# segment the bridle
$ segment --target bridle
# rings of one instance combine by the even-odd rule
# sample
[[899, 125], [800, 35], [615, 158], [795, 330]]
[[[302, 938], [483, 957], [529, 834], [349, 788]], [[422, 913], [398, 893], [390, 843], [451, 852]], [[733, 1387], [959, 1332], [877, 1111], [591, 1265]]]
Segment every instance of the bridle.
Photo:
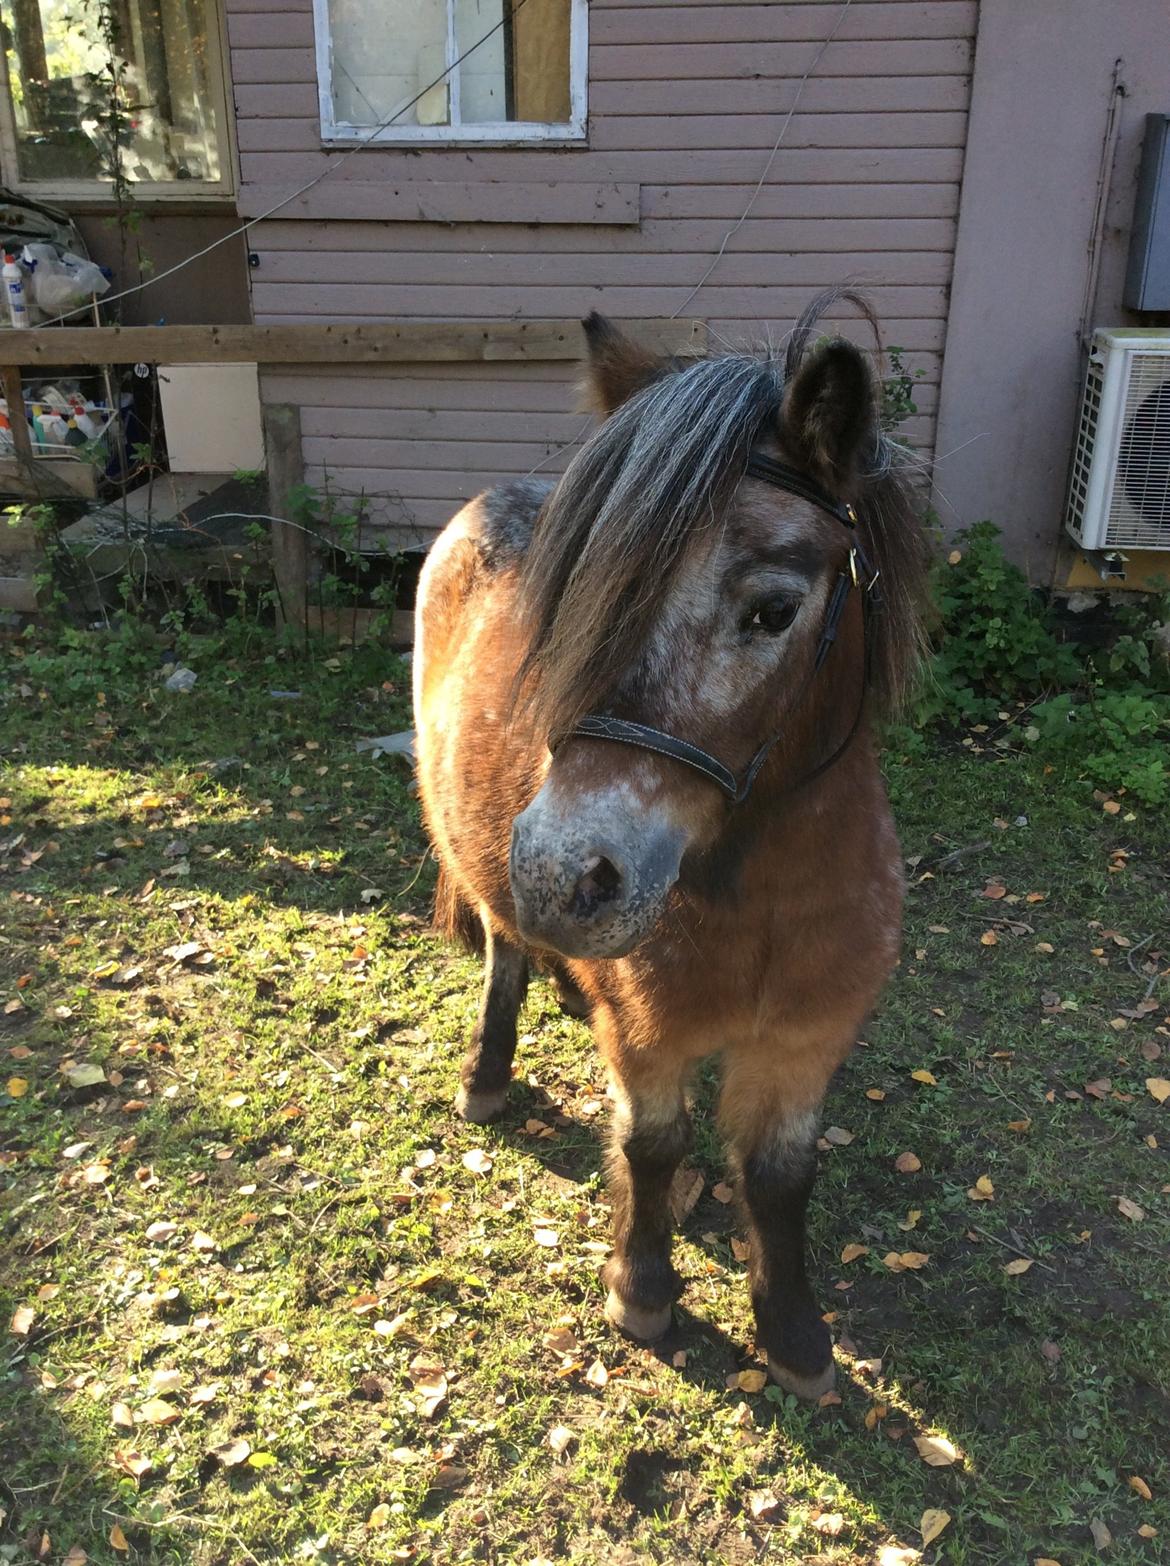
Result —
[[[879, 572], [874, 570], [857, 538], [858, 516], [852, 504], [840, 501], [805, 474], [760, 452], [750, 453], [744, 476], [754, 477], [813, 503], [848, 529], [851, 538], [847, 559], [832, 588], [813, 664], [792, 706], [798, 708], [834, 644], [851, 589], [858, 588], [862, 593], [864, 672], [858, 709], [848, 733], [831, 754], [795, 785], [799, 788], [828, 771], [844, 754], [860, 729], [870, 673], [870, 627], [865, 605], [878, 603], [876, 588]], [[742, 805], [749, 797], [754, 781], [783, 732], [777, 732], [761, 745], [739, 778], [715, 757], [690, 742], [641, 723], [604, 715], [587, 715], [549, 741], [552, 753], [567, 739], [579, 737], [611, 740], [666, 756], [701, 773], [722, 790], [732, 805]]]

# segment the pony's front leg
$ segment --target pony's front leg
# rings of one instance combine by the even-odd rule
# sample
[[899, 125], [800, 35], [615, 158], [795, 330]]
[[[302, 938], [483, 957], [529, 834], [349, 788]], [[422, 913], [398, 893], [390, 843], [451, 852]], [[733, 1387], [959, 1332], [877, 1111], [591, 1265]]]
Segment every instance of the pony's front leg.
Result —
[[485, 979], [480, 1011], [460, 1072], [461, 1084], [454, 1103], [459, 1116], [474, 1123], [486, 1123], [500, 1114], [504, 1108], [517, 1041], [517, 1018], [527, 990], [529, 967], [526, 951], [493, 929], [487, 917], [482, 916], [485, 935]]
[[[758, 1346], [766, 1352], [770, 1374], [780, 1386], [802, 1398], [814, 1401], [832, 1388], [834, 1377], [831, 1339], [806, 1274], [805, 1212], [815, 1178], [817, 1125], [826, 1078], [795, 1100], [791, 1081], [783, 1082], [783, 1097], [773, 1083], [761, 1081], [761, 1060], [732, 1054], [726, 1064], [720, 1116], [738, 1166], [750, 1240], [749, 1267]], [[774, 1074], [776, 1066], [771, 1062], [765, 1069]]]
[[611, 1065], [618, 1097], [608, 1157], [608, 1189], [613, 1215], [613, 1252], [602, 1273], [609, 1290], [604, 1313], [615, 1326], [636, 1339], [649, 1340], [662, 1336], [671, 1323], [671, 1306], [681, 1291], [682, 1282], [671, 1261], [672, 1225], [670, 1193], [674, 1175], [691, 1142], [691, 1125], [685, 1102], [685, 1064], [656, 1058], [657, 1051], [642, 1051]]

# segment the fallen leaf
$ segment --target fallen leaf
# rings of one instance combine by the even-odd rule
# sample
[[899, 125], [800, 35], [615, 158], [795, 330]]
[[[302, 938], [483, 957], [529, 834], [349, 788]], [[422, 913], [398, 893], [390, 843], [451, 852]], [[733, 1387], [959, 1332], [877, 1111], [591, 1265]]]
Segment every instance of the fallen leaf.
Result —
[[995, 930], [990, 929], [983, 932], [980, 938], [980, 942], [985, 946], [997, 946], [999, 938]]
[[840, 1259], [842, 1264], [847, 1264], [869, 1253], [869, 1247], [855, 1242], [846, 1245], [842, 1250]]
[[557, 1231], [549, 1228], [536, 1228], [533, 1237], [536, 1245], [546, 1248], [556, 1248], [559, 1243], [559, 1237]]
[[906, 1220], [899, 1220], [897, 1226], [901, 1231], [908, 1232], [912, 1230], [916, 1227], [922, 1216], [922, 1209], [908, 1209]]
[[751, 1394], [757, 1393], [763, 1390], [767, 1382], [767, 1373], [758, 1369], [746, 1369], [734, 1374], [734, 1389]]
[[595, 1359], [585, 1372], [584, 1379], [588, 1384], [600, 1390], [606, 1386], [609, 1378], [609, 1372], [600, 1359]]
[[163, 1398], [152, 1398], [138, 1408], [134, 1416], [137, 1421], [158, 1425], [166, 1425], [178, 1421], [181, 1412]]
[[885, 1099], [886, 1093], [882, 1090], [875, 1088], [870, 1088], [865, 1091], [866, 1098], [875, 1102], [880, 1102]]
[[705, 1184], [702, 1174], [697, 1170], [687, 1167], [679, 1167], [673, 1178], [669, 1195], [670, 1208], [675, 1225], [681, 1225], [693, 1210], [701, 1195]]
[[1007, 1122], [1007, 1129], [1015, 1133], [1025, 1133], [1030, 1130], [1032, 1122], [1030, 1118], [1026, 1118]]
[[845, 1520], [843, 1514], [836, 1512], [824, 1512], [811, 1521], [811, 1526], [815, 1531], [830, 1537], [836, 1537], [841, 1533]]
[[981, 895], [986, 898], [993, 900], [1000, 900], [1006, 896], [1006, 886], [999, 882], [995, 881], [989, 881], [986, 885]]
[[981, 1175], [973, 1187], [968, 1189], [967, 1194], [972, 1201], [993, 1201], [995, 1193], [993, 1184], [988, 1175]]
[[576, 1335], [571, 1326], [562, 1324], [543, 1336], [543, 1345], [556, 1353], [565, 1356], [575, 1355], [579, 1350], [580, 1346]]
[[1108, 799], [1103, 802], [1102, 807], [1103, 812], [1110, 815], [1116, 815], [1120, 813], [1122, 806], [1117, 800]]
[[911, 1074], [911, 1079], [925, 1085], [930, 1085], [934, 1086], [938, 1085], [935, 1076], [929, 1070], [921, 1069], [916, 1069]]
[[249, 1455], [247, 1460], [248, 1466], [258, 1470], [276, 1466], [278, 1461], [275, 1455], [269, 1452], [254, 1452]]
[[493, 1159], [484, 1149], [473, 1149], [463, 1154], [461, 1160], [464, 1167], [474, 1174], [483, 1176], [488, 1174], [494, 1166]]
[[914, 1566], [921, 1558], [921, 1552], [914, 1548], [897, 1545], [884, 1545], [879, 1549], [877, 1557], [877, 1566]]
[[728, 1183], [720, 1182], [712, 1188], [711, 1196], [717, 1201], [724, 1205], [729, 1204], [734, 1200], [734, 1190]]
[[111, 1408], [111, 1421], [116, 1427], [130, 1429], [134, 1424], [133, 1414], [129, 1406], [126, 1402], [120, 1400], [114, 1402]]
[[409, 1370], [415, 1391], [419, 1398], [419, 1410], [424, 1418], [431, 1419], [447, 1397], [448, 1384], [443, 1366], [427, 1361], [422, 1355], [411, 1362]]
[[959, 1451], [950, 1440], [944, 1437], [925, 1435], [914, 1437], [914, 1444], [920, 1457], [930, 1466], [950, 1466], [959, 1460]]
[[96, 1162], [85, 1167], [82, 1171], [82, 1176], [85, 1183], [91, 1185], [99, 1185], [108, 1180], [110, 1172], [107, 1164]]
[[1110, 1530], [1104, 1522], [1098, 1519], [1092, 1519], [1089, 1523], [1089, 1529], [1096, 1547], [1100, 1552], [1106, 1549], [1113, 1543], [1113, 1537]]
[[573, 1432], [566, 1426], [558, 1424], [551, 1428], [546, 1437], [548, 1445], [555, 1455], [560, 1456], [564, 1453], [575, 1438]]
[[1026, 1258], [1017, 1258], [1005, 1264], [1002, 1269], [1007, 1276], [1018, 1276], [1028, 1271], [1033, 1265], [1032, 1259]]
[[944, 1531], [951, 1521], [951, 1515], [944, 1510], [929, 1507], [922, 1515], [919, 1525], [925, 1547], [932, 1543]]
[[1085, 1084], [1084, 1090], [1087, 1095], [1099, 1101], [1107, 1099], [1112, 1087], [1112, 1081], [1108, 1078], [1101, 1078]]
[[165, 1242], [174, 1236], [178, 1231], [178, 1227], [175, 1223], [165, 1220], [160, 1220], [151, 1224], [145, 1232], [146, 1240], [153, 1242]]
[[1145, 1210], [1126, 1196], [1122, 1195], [1115, 1198], [1117, 1203], [1120, 1213], [1132, 1222], [1141, 1222], [1145, 1217]]
[[383, 1527], [389, 1522], [391, 1515], [389, 1503], [381, 1502], [373, 1508], [366, 1524], [366, 1529], [371, 1530]]
[[111, 1526], [109, 1537], [109, 1542], [113, 1549], [121, 1553], [128, 1553], [131, 1548], [121, 1527], [116, 1523]]
[[751, 1253], [750, 1242], [732, 1236], [730, 1246], [733, 1258], [738, 1262], [745, 1263], [749, 1260]]
[[120, 1447], [115, 1449], [112, 1460], [115, 1466], [138, 1481], [151, 1471], [152, 1461], [134, 1449], [125, 1449]]
[[890, 1251], [883, 1258], [884, 1265], [892, 1271], [899, 1272], [907, 1270], [919, 1270], [924, 1267], [929, 1260], [929, 1254], [913, 1251], [898, 1253]]
[[1162, 1078], [1146, 1078], [1145, 1087], [1158, 1104], [1163, 1104], [1170, 1096], [1170, 1080]]
[[84, 1566], [88, 1559], [87, 1553], [80, 1545], [74, 1544], [67, 1550], [62, 1558], [62, 1566]]
[[1143, 1500], [1148, 1501], [1152, 1500], [1152, 1493], [1149, 1486], [1145, 1480], [1137, 1475], [1131, 1475], [1128, 1480], [1129, 1485]]
[[218, 1249], [217, 1243], [212, 1236], [198, 1229], [192, 1236], [190, 1243], [192, 1249], [201, 1254], [211, 1254]]
[[1151, 1539], [1157, 1537], [1158, 1530], [1150, 1524], [1143, 1524], [1138, 1527], [1136, 1531], [1139, 1536], [1145, 1539]]
[[749, 1493], [747, 1497], [749, 1510], [754, 1520], [761, 1522], [771, 1522], [779, 1520], [784, 1516], [784, 1506], [773, 1490], [762, 1490]]
[[20, 1098], [27, 1094], [29, 1083], [28, 1079], [17, 1076], [9, 1078], [6, 1085], [9, 1096], [13, 1098]]
[[380, 1319], [373, 1322], [373, 1330], [377, 1336], [392, 1338], [400, 1334], [408, 1319], [411, 1312], [407, 1311], [399, 1314], [390, 1320]]
[[921, 1161], [913, 1152], [905, 1151], [896, 1158], [894, 1165], [895, 1170], [900, 1173], [914, 1173], [920, 1171], [922, 1167]]
[[63, 1074], [70, 1087], [77, 1089], [104, 1084], [106, 1080], [105, 1071], [101, 1066], [91, 1062], [81, 1062], [67, 1068]]
[[834, 1146], [848, 1146], [854, 1139], [854, 1134], [846, 1129], [836, 1126], [829, 1126], [824, 1133], [824, 1139]]
[[242, 1436], [220, 1444], [210, 1449], [210, 1453], [225, 1469], [238, 1466], [246, 1461], [252, 1452], [249, 1441]]

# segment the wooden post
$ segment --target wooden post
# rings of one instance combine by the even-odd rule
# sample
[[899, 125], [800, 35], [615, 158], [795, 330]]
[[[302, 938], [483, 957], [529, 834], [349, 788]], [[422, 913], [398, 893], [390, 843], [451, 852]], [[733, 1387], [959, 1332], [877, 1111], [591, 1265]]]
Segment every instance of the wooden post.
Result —
[[264, 408], [263, 415], [270, 512], [274, 520], [270, 523], [272, 562], [278, 597], [278, 623], [288, 623], [304, 634], [307, 621], [307, 598], [309, 558], [308, 535], [292, 515], [294, 489], [304, 481], [299, 408], [286, 404], [272, 404]]
[[33, 461], [33, 452], [31, 434], [24, 410], [22, 380], [20, 368], [5, 364], [0, 371], [15, 454], [20, 463], [31, 469]]

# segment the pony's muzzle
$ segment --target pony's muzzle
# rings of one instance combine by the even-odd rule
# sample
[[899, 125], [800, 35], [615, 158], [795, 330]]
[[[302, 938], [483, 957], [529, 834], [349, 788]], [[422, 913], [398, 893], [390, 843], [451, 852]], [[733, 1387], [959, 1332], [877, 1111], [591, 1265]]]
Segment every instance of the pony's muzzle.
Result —
[[509, 868], [518, 932], [531, 945], [556, 951], [567, 957], [588, 958], [620, 957], [628, 953], [657, 922], [678, 872], [682, 848], [681, 833], [662, 830], [636, 833], [617, 829], [590, 832], [579, 815], [566, 822], [544, 808], [539, 798], [514, 821]]

